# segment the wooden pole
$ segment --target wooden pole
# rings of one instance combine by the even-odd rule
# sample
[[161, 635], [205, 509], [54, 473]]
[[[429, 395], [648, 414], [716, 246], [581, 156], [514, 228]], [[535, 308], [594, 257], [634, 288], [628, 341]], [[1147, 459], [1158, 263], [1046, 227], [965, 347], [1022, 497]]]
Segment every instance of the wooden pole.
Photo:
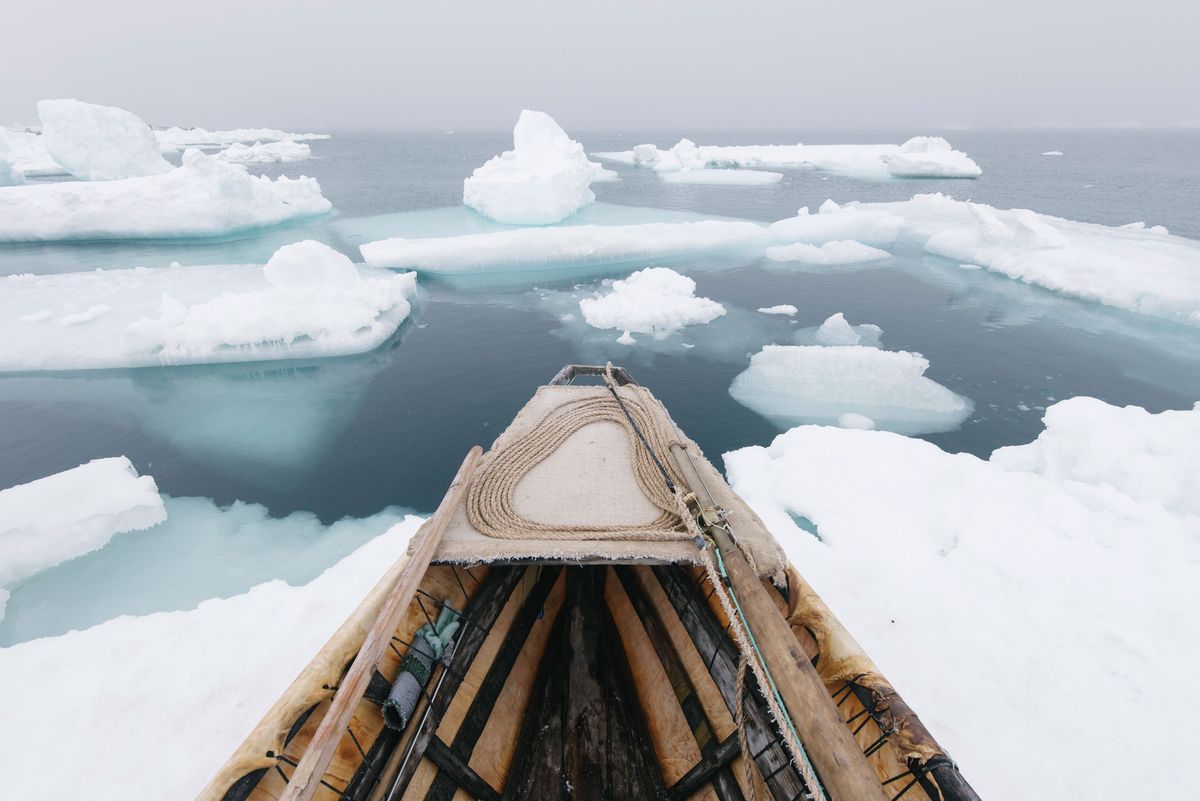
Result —
[[482, 455], [482, 449], [476, 445], [468, 453], [437, 510], [418, 534], [420, 541], [381, 609], [359, 652], [339, 687], [279, 801], [311, 801], [366, 688], [375, 667], [395, 630], [399, 625], [434, 555], [455, 509]]
[[742, 553], [723, 526], [713, 526], [708, 529], [720, 550], [730, 582], [760, 650], [766, 667], [772, 676], [801, 742], [832, 801], [886, 801], [887, 797], [876, 776], [840, 715], [829, 693], [793, 632]]

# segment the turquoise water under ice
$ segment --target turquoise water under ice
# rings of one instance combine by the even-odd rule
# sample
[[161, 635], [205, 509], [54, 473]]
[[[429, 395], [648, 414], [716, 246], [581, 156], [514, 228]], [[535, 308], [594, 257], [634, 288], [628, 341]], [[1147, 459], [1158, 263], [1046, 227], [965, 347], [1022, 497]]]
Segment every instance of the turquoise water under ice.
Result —
[[[1200, 398], [1200, 335], [957, 266], [921, 253], [904, 251], [869, 268], [815, 273], [724, 254], [671, 262], [698, 282], [697, 293], [725, 304], [728, 316], [657, 344], [644, 337], [633, 349], [615, 343], [615, 335], [560, 321], [576, 282], [586, 294], [603, 277], [646, 266], [639, 264], [521, 287], [458, 286], [426, 281], [415, 315], [384, 348], [357, 357], [299, 362], [0, 376], [0, 488], [22, 483], [99, 457], [125, 454], [167, 494], [263, 504], [277, 517], [303, 509], [327, 523], [345, 516], [365, 517], [392, 506], [431, 511], [469, 446], [489, 443], [535, 389], [567, 362], [619, 362], [653, 390], [709, 455], [771, 440], [778, 429], [728, 396], [729, 383], [763, 344], [787, 341], [795, 329], [818, 324], [832, 313], [883, 327], [883, 347], [919, 351], [932, 362], [928, 376], [974, 401], [975, 413], [958, 431], [927, 437], [944, 449], [985, 455], [998, 446], [1029, 441], [1039, 433], [1042, 407], [1080, 393], [1155, 410], [1189, 407]], [[1200, 131], [956, 131], [947, 136], [985, 169], [976, 181], [916, 180], [865, 181], [808, 171], [789, 172], [778, 185], [749, 187], [667, 185], [650, 172], [617, 166], [622, 180], [593, 186], [601, 204], [585, 213], [585, 220], [626, 222], [722, 216], [774, 221], [826, 200], [895, 200], [930, 191], [1100, 223], [1163, 223], [1174, 233], [1200, 239]], [[357, 243], [389, 235], [434, 235], [498, 227], [466, 210], [426, 211], [461, 205], [461, 181], [472, 169], [511, 145], [508, 133], [338, 134], [313, 144], [313, 161], [255, 168], [266, 174], [315, 175], [337, 211], [330, 217], [231, 241], [0, 246], [0, 274], [57, 272], [148, 265], [262, 262], [280, 245], [308, 237], [324, 241], [357, 258]], [[646, 140], [668, 147], [683, 134], [704, 143], [904, 141], [910, 132], [701, 132], [573, 133], [591, 150], [626, 149]], [[4, 627], [17, 625], [34, 598], [54, 595], [32, 586], [15, 588]], [[794, 319], [756, 314], [755, 308], [783, 303], [800, 307]], [[327, 564], [358, 542], [310, 552]], [[270, 569], [255, 569], [253, 579], [269, 578]]]

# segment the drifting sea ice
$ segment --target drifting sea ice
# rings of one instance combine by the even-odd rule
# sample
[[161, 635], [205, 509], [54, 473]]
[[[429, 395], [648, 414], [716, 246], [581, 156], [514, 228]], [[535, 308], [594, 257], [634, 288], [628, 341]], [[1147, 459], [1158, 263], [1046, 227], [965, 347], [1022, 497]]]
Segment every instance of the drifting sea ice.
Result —
[[[233, 598], [207, 600], [192, 610], [113, 619], [92, 628], [0, 649], [0, 682], [24, 690], [6, 699], [5, 720], [11, 724], [0, 728], [0, 750], [11, 763], [28, 766], [5, 787], [13, 798], [48, 799], [84, 796], [99, 801], [134, 798], [193, 799], [309, 661], [406, 548], [422, 519], [410, 516], [352, 553], [304, 586], [290, 586], [276, 579]], [[80, 670], [78, 656], [87, 653], [87, 670]], [[65, 759], [73, 765], [71, 770], [53, 769]]]
[[306, 160], [312, 156], [310, 146], [301, 142], [290, 141], [268, 142], [256, 142], [250, 145], [235, 143], [216, 154], [218, 158], [232, 163], [245, 164], [295, 162]]
[[154, 134], [162, 150], [171, 152], [190, 147], [225, 147], [237, 143], [262, 142], [272, 142], [321, 140], [331, 138], [326, 134], [304, 133], [300, 134], [267, 128], [242, 128], [227, 130], [210, 131], [203, 128], [172, 128], [154, 130]]
[[[1195, 576], [1200, 559], [1200, 408], [1151, 414], [1137, 407], [1117, 408], [1089, 398], [1072, 398], [1047, 409], [1046, 430], [1034, 443], [997, 450], [989, 460], [944, 452], [929, 442], [883, 433], [805, 426], [781, 434], [768, 447], [747, 447], [723, 456], [730, 481], [777, 537], [792, 560], [958, 763], [983, 798], [1063, 799], [1188, 798], [1193, 784], [1187, 770], [1096, 772], [1096, 764], [1191, 764], [1191, 721], [1162, 711], [1190, 707], [1200, 701], [1195, 684], [1178, 678], [1200, 673], [1200, 630], [1192, 623], [1200, 592]], [[794, 523], [797, 516], [815, 523], [820, 540]], [[1023, 732], [1019, 741], [986, 733]]]
[[92, 104], [70, 99], [40, 100], [38, 111], [42, 126], [42, 140], [48, 153], [74, 176], [85, 181], [104, 181], [156, 175], [172, 170], [172, 166], [162, 156], [155, 136], [147, 124], [134, 114], [119, 108]]
[[820, 245], [815, 245], [804, 243], [768, 247], [765, 252], [767, 258], [777, 262], [798, 262], [814, 265], [834, 265], [853, 264], [880, 260], [890, 257], [889, 252], [852, 240], [833, 240]]
[[783, 428], [803, 423], [833, 424], [848, 411], [870, 417], [879, 428], [905, 434], [922, 434], [956, 429], [972, 412], [971, 402], [923, 375], [930, 365], [921, 355], [904, 351], [885, 351], [862, 345], [832, 346], [788, 346], [768, 345], [752, 357], [749, 367], [735, 378], [729, 390], [734, 399]]
[[758, 308], [759, 313], [774, 315], [785, 315], [789, 316], [794, 315], [798, 312], [798, 308], [791, 304], [782, 304], [774, 306]]
[[722, 305], [707, 298], [695, 297], [695, 281], [666, 267], [651, 267], [636, 272], [623, 279], [604, 282], [610, 291], [606, 294], [580, 300], [579, 308], [585, 321], [594, 328], [623, 331], [623, 344], [632, 344], [631, 334], [649, 334], [661, 339], [686, 326], [708, 323], [727, 312]]
[[14, 168], [27, 177], [66, 175], [68, 171], [55, 161], [46, 150], [42, 136], [33, 132], [0, 127], [0, 155], [7, 150], [7, 159], [12, 163]]
[[772, 241], [779, 243], [801, 243], [820, 245], [839, 240], [850, 240], [871, 245], [892, 245], [896, 240], [905, 221], [899, 216], [880, 210], [863, 209], [855, 205], [840, 206], [832, 200], [826, 200], [815, 215], [810, 213], [807, 207], [799, 209], [797, 216], [772, 223], [768, 228]]
[[139, 239], [225, 236], [324, 214], [331, 208], [315, 179], [251, 176], [243, 167], [226, 163], [194, 149], [184, 153], [182, 166], [159, 175], [100, 182], [68, 182], [1, 188], [0, 193], [0, 242], [106, 239]]
[[464, 181], [463, 200], [465, 205], [498, 222], [523, 225], [555, 224], [596, 199], [589, 186], [603, 168], [589, 161], [582, 145], [572, 140], [550, 116], [542, 112], [523, 110], [514, 129], [514, 148], [488, 161]]
[[117, 534], [151, 527], [165, 519], [166, 513], [153, 478], [139, 475], [125, 456], [95, 460], [62, 472], [0, 491], [0, 620], [4, 619], [8, 592], [5, 588], [56, 565], [104, 547]]
[[839, 312], [828, 317], [819, 327], [802, 329], [796, 332], [794, 340], [798, 345], [863, 345], [871, 347], [878, 347], [883, 332], [879, 326], [872, 324], [851, 325], [845, 318], [844, 314]]
[[901, 238], [920, 244], [926, 252], [962, 263], [978, 265], [992, 272], [1062, 294], [1181, 323], [1200, 325], [1200, 242], [1171, 235], [1164, 228], [1137, 223], [1117, 227], [1072, 221], [1023, 209], [1001, 210], [982, 204], [958, 201], [941, 194], [926, 194], [902, 202], [847, 205], [829, 210], [830, 225], [842, 216], [851, 228], [863, 214], [884, 214], [902, 219]]
[[754, 186], [778, 183], [783, 177], [782, 173], [757, 170], [723, 169], [712, 169], [705, 168], [662, 173], [660, 177], [665, 183], [680, 184], [732, 185]]
[[742, 221], [705, 220], [696, 222], [635, 224], [631, 225], [586, 225], [529, 228], [468, 235], [420, 239], [393, 238], [364, 244], [359, 248], [366, 263], [376, 267], [407, 268], [439, 275], [483, 273], [568, 273], [591, 267], [717, 251], [760, 250], [766, 241], [766, 228], [755, 223]]
[[319, 243], [308, 241], [281, 247], [263, 268], [247, 265], [127, 269], [64, 274], [9, 276], [0, 303], [0, 371], [91, 369], [334, 356], [370, 351], [391, 336], [409, 315], [416, 285], [415, 275], [356, 268], [348, 258]]

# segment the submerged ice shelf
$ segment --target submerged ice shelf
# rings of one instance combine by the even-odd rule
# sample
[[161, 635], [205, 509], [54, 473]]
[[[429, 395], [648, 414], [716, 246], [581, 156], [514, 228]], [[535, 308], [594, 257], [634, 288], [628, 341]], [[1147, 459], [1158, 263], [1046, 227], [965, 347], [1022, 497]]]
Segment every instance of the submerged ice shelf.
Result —
[[263, 267], [248, 265], [125, 269], [41, 276], [21, 275], [7, 277], [0, 304], [0, 371], [65, 370], [270, 360], [360, 353], [373, 349], [391, 336], [409, 315], [416, 285], [415, 275], [356, 267], [347, 257], [314, 241], [283, 246]]

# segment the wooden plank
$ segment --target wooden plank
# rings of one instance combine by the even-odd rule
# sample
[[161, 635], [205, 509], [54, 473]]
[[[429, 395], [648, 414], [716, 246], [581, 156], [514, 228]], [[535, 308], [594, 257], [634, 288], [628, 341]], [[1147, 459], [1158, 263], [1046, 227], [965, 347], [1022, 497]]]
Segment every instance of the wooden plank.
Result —
[[437, 510], [423, 528], [420, 541], [394, 587], [386, 599], [380, 613], [342, 682], [308, 747], [292, 775], [280, 801], [309, 801], [313, 798], [368, 684], [373, 671], [410, 603], [431, 560], [440, 544], [442, 536], [463, 493], [482, 456], [482, 449], [476, 445], [468, 453]]
[[[668, 789], [668, 797], [674, 801], [684, 801], [706, 784], [711, 781], [715, 782], [722, 771], [728, 773], [730, 763], [741, 753], [736, 732], [714, 748], [708, 751], [696, 765]], [[737, 798], [742, 798], [739, 790]]]
[[457, 787], [461, 788], [477, 799], [484, 801], [500, 801], [500, 794], [477, 774], [448, 746], [435, 736], [430, 742], [426, 754], [433, 763], [437, 765], [441, 774], [449, 776]]
[[733, 543], [730, 535], [723, 527], [713, 526], [708, 529], [720, 550], [731, 585], [756, 640], [765, 665], [771, 674], [801, 742], [829, 797], [834, 801], [886, 801], [887, 796], [851, 733], [844, 723], [824, 684], [791, 629], [741, 551]]

